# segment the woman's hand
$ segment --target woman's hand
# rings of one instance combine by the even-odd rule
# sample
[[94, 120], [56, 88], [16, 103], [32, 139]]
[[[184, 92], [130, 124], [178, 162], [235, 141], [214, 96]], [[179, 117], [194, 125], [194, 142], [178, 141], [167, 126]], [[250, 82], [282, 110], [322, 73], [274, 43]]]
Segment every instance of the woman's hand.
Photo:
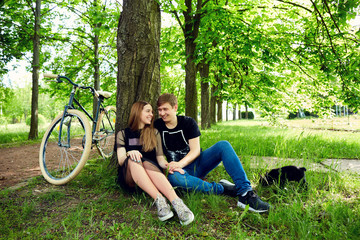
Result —
[[166, 164], [166, 166], [168, 170], [169, 173], [172, 174], [173, 174], [174, 171], [176, 171], [182, 174], [184, 174], [184, 170], [181, 168], [183, 167], [181, 163], [179, 162], [172, 161], [172, 162]]
[[131, 150], [133, 151], [129, 151], [126, 153], [126, 157], [127, 155], [132, 161], [140, 163], [141, 161], [142, 155], [139, 151], [135, 150]]

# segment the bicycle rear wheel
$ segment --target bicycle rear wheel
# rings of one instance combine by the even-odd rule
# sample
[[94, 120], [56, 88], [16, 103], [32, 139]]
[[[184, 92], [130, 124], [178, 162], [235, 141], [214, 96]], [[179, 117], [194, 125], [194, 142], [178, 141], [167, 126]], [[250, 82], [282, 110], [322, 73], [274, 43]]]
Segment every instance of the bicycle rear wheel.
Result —
[[[59, 114], [53, 121], [47, 130], [42, 140], [39, 155], [39, 162], [42, 174], [47, 181], [56, 185], [61, 185], [67, 183], [77, 176], [85, 164], [90, 153], [92, 140], [91, 127], [87, 117], [83, 113], [78, 110], [70, 109], [67, 112], [63, 122], [61, 124], [63, 113]], [[61, 139], [59, 139], [60, 131], [61, 129]]]
[[96, 146], [100, 154], [103, 158], [108, 158], [112, 156], [114, 150], [115, 138], [115, 129], [116, 111], [116, 107], [112, 106], [107, 106], [104, 111], [101, 112], [98, 119], [96, 128], [96, 132], [94, 137], [96, 141]]

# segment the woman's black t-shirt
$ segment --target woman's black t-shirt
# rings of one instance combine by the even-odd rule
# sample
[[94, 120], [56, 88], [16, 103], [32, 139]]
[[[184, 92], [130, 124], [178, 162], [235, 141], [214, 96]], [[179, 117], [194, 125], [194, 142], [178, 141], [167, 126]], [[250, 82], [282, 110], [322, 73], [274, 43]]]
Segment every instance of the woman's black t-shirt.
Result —
[[[163, 155], [163, 152], [157, 147], [151, 151], [147, 152], [143, 151], [143, 147], [140, 141], [141, 130], [133, 131], [129, 128], [125, 128], [124, 130], [118, 132], [116, 140], [116, 148], [124, 147], [127, 153], [129, 151], [135, 150], [139, 151], [142, 155], [142, 162], [146, 161], [150, 163], [161, 171], [161, 168], [158, 163], [156, 158], [157, 154], [159, 155]], [[128, 156], [120, 167], [120, 164], [118, 167], [118, 174], [117, 183], [124, 189], [132, 193], [135, 189], [134, 187], [130, 187], [126, 182], [127, 167], [129, 159]], [[160, 143], [160, 138], [158, 135], [157, 131], [153, 134], [157, 135], [158, 141]]]

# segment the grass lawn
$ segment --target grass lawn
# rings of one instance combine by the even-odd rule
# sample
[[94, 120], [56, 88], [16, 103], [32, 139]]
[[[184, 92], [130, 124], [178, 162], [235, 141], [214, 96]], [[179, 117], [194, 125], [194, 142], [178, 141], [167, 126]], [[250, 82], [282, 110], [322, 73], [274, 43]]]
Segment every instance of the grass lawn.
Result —
[[[289, 183], [284, 191], [276, 186], [266, 188], [258, 186], [259, 174], [267, 170], [250, 168], [251, 156], [264, 156], [287, 157], [299, 159], [305, 158], [309, 161], [319, 161], [323, 158], [358, 158], [358, 133], [307, 130], [295, 128], [277, 128], [268, 126], [262, 121], [233, 121], [219, 124], [210, 129], [202, 132], [201, 141], [203, 150], [220, 140], [228, 140], [241, 157], [250, 180], [262, 199], [272, 204], [273, 208], [269, 213], [262, 214], [252, 213], [236, 207], [236, 199], [231, 197], [189, 193], [183, 194], [182, 198], [195, 215], [195, 222], [182, 228], [176, 216], [165, 223], [157, 219], [155, 207], [152, 200], [144, 194], [129, 195], [115, 185], [115, 171], [107, 169], [107, 162], [99, 159], [90, 160], [79, 175], [69, 184], [62, 186], [54, 186], [47, 183], [41, 176], [30, 180], [28, 186], [13, 190], [8, 189], [0, 192], [0, 239], [186, 239], [360, 239], [360, 200], [359, 195], [360, 179], [358, 174], [335, 172], [318, 172], [310, 169], [306, 172], [309, 185], [308, 191], [303, 191], [294, 184]], [[223, 167], [219, 167], [208, 175], [208, 181], [218, 181], [222, 178], [230, 179]]]

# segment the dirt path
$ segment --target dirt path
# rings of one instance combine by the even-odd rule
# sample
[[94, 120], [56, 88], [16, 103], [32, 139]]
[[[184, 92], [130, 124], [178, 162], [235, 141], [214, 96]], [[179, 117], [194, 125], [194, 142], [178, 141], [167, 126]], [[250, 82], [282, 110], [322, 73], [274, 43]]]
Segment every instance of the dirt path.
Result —
[[[40, 143], [36, 144], [28, 145], [19, 146], [21, 147], [0, 148], [0, 190], [8, 187], [13, 186], [30, 178], [36, 176], [41, 175], [41, 171], [39, 165], [39, 153]], [[98, 153], [93, 148], [92, 152], [94, 155]]]

